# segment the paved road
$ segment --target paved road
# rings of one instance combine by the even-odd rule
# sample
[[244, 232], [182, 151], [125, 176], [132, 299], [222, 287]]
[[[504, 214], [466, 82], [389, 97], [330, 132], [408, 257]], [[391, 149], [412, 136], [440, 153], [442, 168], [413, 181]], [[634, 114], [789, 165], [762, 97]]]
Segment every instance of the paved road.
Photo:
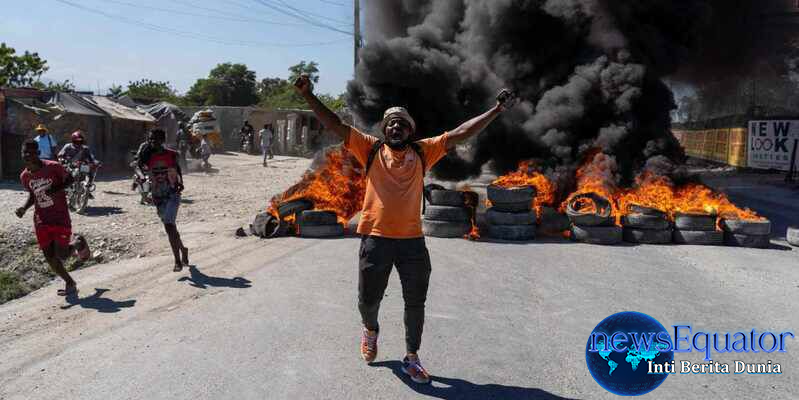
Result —
[[[786, 247], [768, 250], [688, 246], [593, 246], [554, 240], [517, 244], [428, 239], [433, 265], [422, 356], [435, 381], [431, 386], [418, 386], [401, 377], [398, 360], [403, 352], [402, 303], [397, 274], [393, 274], [381, 313], [382, 332], [378, 364], [366, 367], [358, 358], [359, 320], [356, 308], [356, 258], [359, 239], [237, 239], [228, 234], [235, 226], [212, 232], [202, 224], [187, 224], [184, 235], [193, 252], [194, 270], [173, 274], [169, 257], [152, 257], [109, 264], [77, 272], [82, 300], [71, 305], [56, 297], [53, 284], [0, 308], [0, 399], [392, 399], [415, 398], [468, 399], [576, 399], [617, 398], [595, 384], [585, 366], [584, 347], [592, 328], [608, 315], [628, 309], [648, 313], [666, 326], [686, 322], [704, 331], [793, 330], [799, 327], [796, 305], [799, 296], [799, 253]], [[647, 398], [726, 398], [799, 399], [799, 343], [789, 341], [787, 354], [719, 355], [715, 361], [780, 362], [783, 375], [671, 375]], [[677, 355], [678, 360], [702, 361], [700, 354]]]

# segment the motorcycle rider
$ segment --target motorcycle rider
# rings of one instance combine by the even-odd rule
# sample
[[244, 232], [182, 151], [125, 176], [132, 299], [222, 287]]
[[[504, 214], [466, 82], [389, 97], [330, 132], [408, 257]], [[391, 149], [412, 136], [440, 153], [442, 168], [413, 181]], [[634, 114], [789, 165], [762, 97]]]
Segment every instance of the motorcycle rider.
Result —
[[[130, 164], [134, 171], [134, 175], [131, 190], [135, 191], [139, 185], [141, 185], [147, 181], [147, 175], [144, 168], [142, 168], [146, 163], [150, 156], [151, 152], [149, 141], [145, 140], [134, 153], [133, 160]], [[144, 200], [142, 200], [142, 204], [144, 204]]]
[[[94, 171], [100, 164], [93, 155], [90, 148], [84, 144], [85, 140], [83, 133], [79, 129], [71, 134], [71, 142], [64, 146], [57, 155], [58, 160], [63, 164], [70, 165], [76, 162], [80, 162], [87, 163]], [[89, 187], [94, 184], [95, 174], [91, 173], [87, 174]], [[89, 198], [94, 198], [90, 191]]]
[[241, 149], [245, 149], [244, 148], [245, 141], [249, 140], [249, 145], [245, 150], [248, 154], [252, 152], [253, 139], [254, 135], [254, 130], [253, 126], [249, 124], [248, 120], [244, 120], [244, 124], [240, 130]]

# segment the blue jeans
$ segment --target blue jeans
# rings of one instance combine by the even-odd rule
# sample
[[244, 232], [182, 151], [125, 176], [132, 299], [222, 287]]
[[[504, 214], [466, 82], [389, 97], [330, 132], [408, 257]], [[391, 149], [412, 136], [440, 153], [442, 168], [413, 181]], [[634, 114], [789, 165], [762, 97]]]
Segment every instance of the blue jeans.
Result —
[[163, 224], [175, 224], [181, 198], [180, 194], [174, 193], [165, 198], [154, 199], [157, 209], [157, 213]]

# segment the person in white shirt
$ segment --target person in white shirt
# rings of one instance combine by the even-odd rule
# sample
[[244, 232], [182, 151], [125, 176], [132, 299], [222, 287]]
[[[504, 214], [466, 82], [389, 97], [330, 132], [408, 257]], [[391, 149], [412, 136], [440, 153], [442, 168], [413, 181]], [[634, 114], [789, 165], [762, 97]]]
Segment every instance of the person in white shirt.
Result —
[[202, 140], [200, 146], [200, 153], [202, 161], [202, 166], [205, 170], [210, 169], [211, 165], [208, 161], [210, 157], [212, 152], [211, 147], [208, 140], [207, 135], [203, 135]]
[[273, 133], [270, 124], [265, 124], [263, 129], [259, 131], [260, 139], [260, 143], [263, 155], [263, 166], [267, 168], [267, 155], [269, 159], [274, 158], [271, 150], [272, 138]]
[[48, 129], [43, 124], [39, 124], [35, 129], [37, 136], [33, 140], [39, 145], [39, 158], [54, 161], [56, 155], [57, 141], [52, 135], [48, 133]]

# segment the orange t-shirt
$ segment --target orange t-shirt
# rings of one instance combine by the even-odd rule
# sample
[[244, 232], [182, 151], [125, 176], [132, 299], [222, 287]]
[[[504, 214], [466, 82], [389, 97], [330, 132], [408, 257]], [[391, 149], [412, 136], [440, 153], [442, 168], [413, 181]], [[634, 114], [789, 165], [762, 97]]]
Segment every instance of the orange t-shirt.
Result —
[[[362, 235], [369, 235], [400, 239], [418, 238], [423, 236], [421, 225], [421, 208], [423, 192], [423, 177], [422, 164], [416, 152], [409, 147], [401, 151], [394, 151], [385, 144], [375, 156], [366, 180], [366, 189], [362, 213], [357, 232]], [[350, 128], [349, 136], [345, 146], [364, 167], [372, 147], [379, 139], [363, 133], [355, 128]], [[428, 170], [446, 154], [447, 133], [438, 136], [417, 141], [421, 148], [425, 159], [424, 165]]]

